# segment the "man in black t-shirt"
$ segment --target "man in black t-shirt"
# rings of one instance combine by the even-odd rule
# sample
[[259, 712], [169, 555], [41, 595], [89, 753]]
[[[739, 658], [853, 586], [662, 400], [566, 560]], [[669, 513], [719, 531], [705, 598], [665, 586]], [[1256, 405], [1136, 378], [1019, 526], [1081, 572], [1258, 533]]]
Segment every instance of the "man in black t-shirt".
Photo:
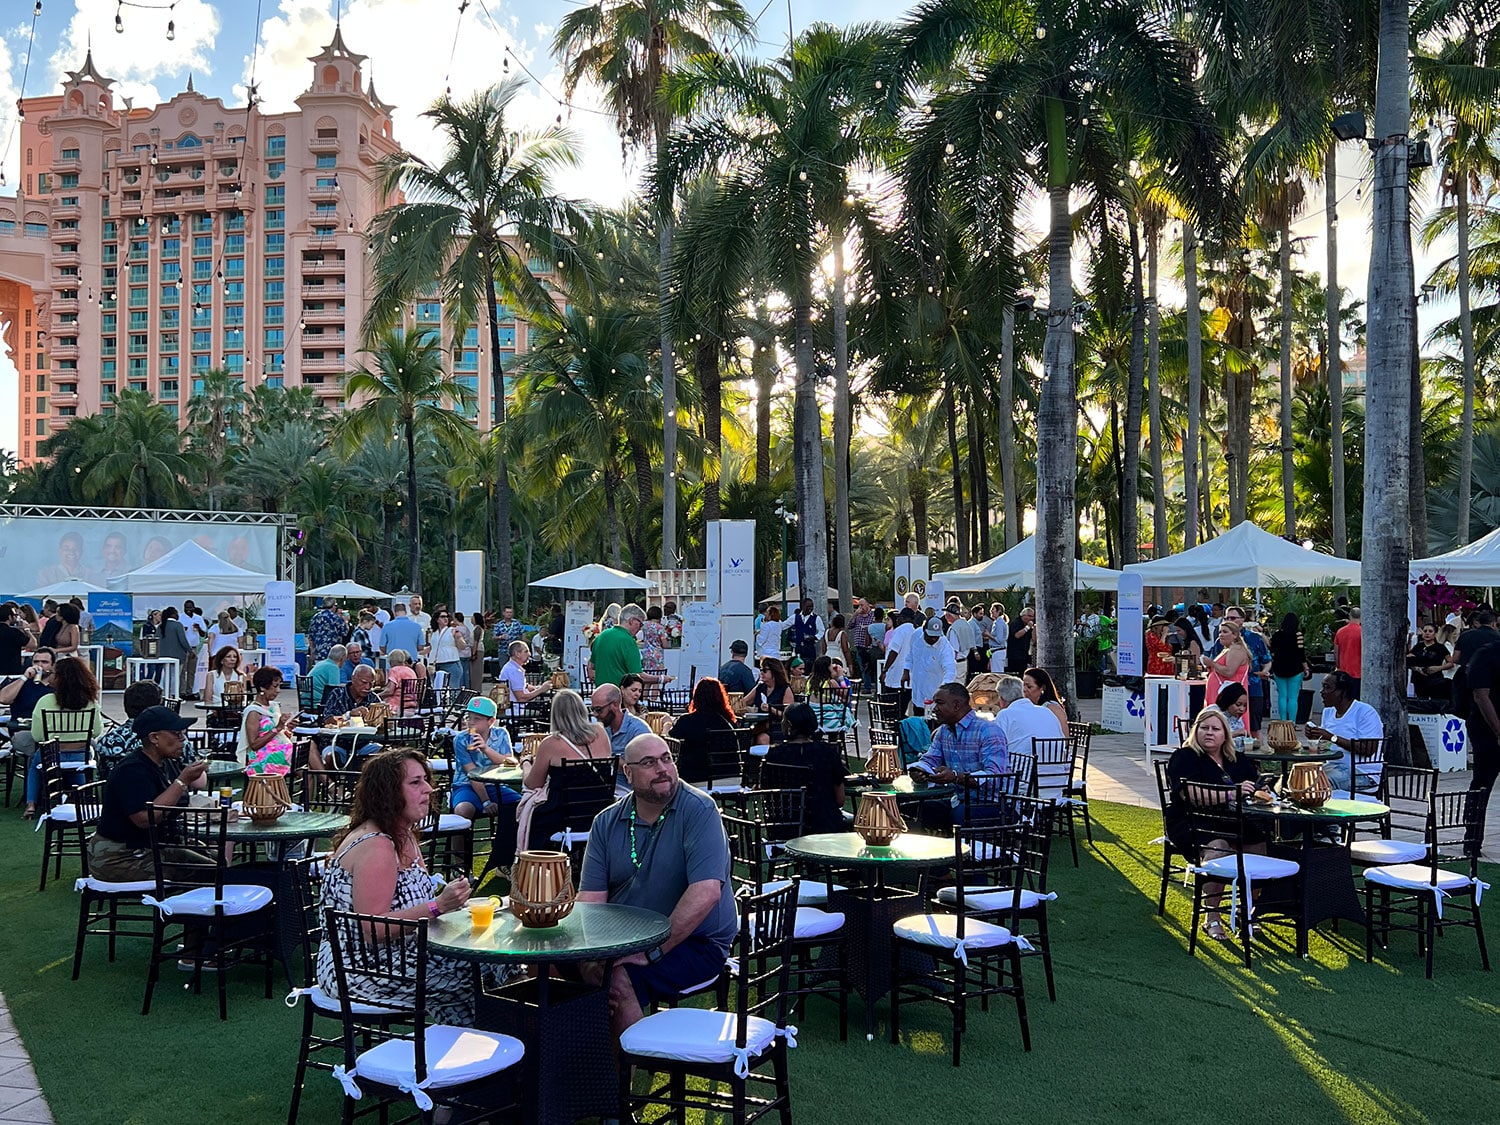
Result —
[[552, 607], [552, 615], [548, 627], [548, 636], [544, 650], [549, 654], [556, 655], [563, 653], [565, 629], [565, 616], [560, 605], [554, 603]]
[[1480, 651], [1500, 641], [1500, 629], [1496, 629], [1496, 616], [1492, 611], [1482, 610], [1473, 618], [1474, 626], [1462, 632], [1455, 642], [1454, 660], [1456, 667], [1452, 685], [1454, 713], [1466, 719], [1470, 717], [1472, 708], [1472, 696], [1468, 684], [1468, 667]]
[[[89, 840], [89, 873], [95, 878], [113, 882], [154, 880], [149, 823], [152, 805], [185, 805], [190, 788], [207, 773], [207, 759], [186, 765], [172, 780], [166, 764], [183, 756], [185, 731], [194, 724], [192, 719], [181, 717], [162, 705], [146, 708], [134, 721], [133, 727], [142, 744], [141, 750], [127, 754], [111, 772], [104, 791], [101, 815], [95, 834]], [[186, 849], [166, 849], [165, 860], [202, 859], [196, 853], [176, 854]]]
[[8, 601], [0, 605], [0, 675], [20, 675], [23, 669], [22, 653], [28, 644], [34, 643], [34, 639], [29, 631], [20, 626], [17, 615], [18, 607], [16, 603]]
[[1011, 624], [1007, 641], [1006, 672], [1012, 675], [1022, 675], [1030, 663], [1030, 655], [1034, 641], [1035, 625], [1035, 610], [1028, 606], [1022, 610]]
[[[1468, 667], [1468, 687], [1473, 700], [1466, 726], [1473, 758], [1473, 772], [1470, 791], [1489, 790], [1481, 799], [1487, 806], [1495, 784], [1500, 778], [1500, 644], [1491, 644], [1478, 650]], [[1476, 848], [1483, 839], [1484, 818], [1482, 813]]]

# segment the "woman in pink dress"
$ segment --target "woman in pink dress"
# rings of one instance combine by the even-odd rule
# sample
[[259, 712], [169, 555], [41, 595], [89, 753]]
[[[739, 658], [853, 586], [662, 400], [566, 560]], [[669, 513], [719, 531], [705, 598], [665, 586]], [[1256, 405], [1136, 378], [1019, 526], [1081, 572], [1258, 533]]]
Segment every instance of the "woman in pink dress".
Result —
[[1206, 658], [1209, 670], [1205, 694], [1205, 700], [1216, 700], [1223, 687], [1230, 683], [1237, 683], [1248, 690], [1248, 680], [1251, 663], [1250, 654], [1242, 638], [1242, 630], [1240, 624], [1226, 620], [1219, 623], [1218, 638], [1221, 649], [1217, 657]]
[[647, 618], [638, 637], [643, 669], [647, 671], [664, 669], [664, 648], [667, 635], [667, 629], [662, 619], [663, 615], [660, 607], [651, 607], [647, 612]]

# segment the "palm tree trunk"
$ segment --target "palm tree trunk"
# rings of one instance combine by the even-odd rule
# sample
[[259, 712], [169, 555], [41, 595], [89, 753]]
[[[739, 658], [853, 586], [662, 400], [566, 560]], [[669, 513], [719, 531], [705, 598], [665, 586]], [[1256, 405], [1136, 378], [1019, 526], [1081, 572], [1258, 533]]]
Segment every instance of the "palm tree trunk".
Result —
[[1131, 288], [1133, 307], [1131, 341], [1126, 402], [1119, 528], [1122, 560], [1126, 564], [1136, 563], [1139, 540], [1139, 472], [1145, 369], [1145, 317], [1141, 251], [1137, 220], [1133, 215], [1130, 220], [1130, 239], [1132, 274]]
[[389, 504], [381, 503], [381, 518], [383, 545], [380, 564], [381, 587], [387, 590], [392, 589], [393, 543], [392, 513]]
[[1049, 276], [1048, 327], [1044, 345], [1044, 379], [1037, 412], [1036, 591], [1039, 664], [1051, 673], [1071, 707], [1076, 696], [1073, 654], [1073, 547], [1076, 536], [1077, 410], [1074, 362], [1075, 350], [1067, 137], [1063, 102], [1050, 98], [1046, 105], [1050, 216], [1048, 256]]
[[633, 536], [631, 541], [632, 565], [638, 574], [648, 567], [645, 536], [647, 516], [651, 506], [654, 488], [654, 474], [645, 444], [632, 439], [629, 443], [636, 481], [637, 497]]
[[1297, 537], [1294, 460], [1294, 438], [1292, 430], [1293, 374], [1292, 367], [1292, 288], [1293, 280], [1291, 259], [1290, 202], [1284, 198], [1280, 219], [1280, 276], [1282, 309], [1280, 344], [1280, 427], [1281, 467], [1284, 511], [1284, 536]]
[[407, 478], [406, 519], [408, 538], [408, 588], [414, 592], [420, 591], [420, 556], [415, 444], [415, 428], [413, 420], [409, 418], [404, 421], [404, 435], [407, 453]]
[[913, 473], [909, 481], [909, 491], [911, 504], [914, 540], [914, 553], [920, 555], [930, 554], [928, 530], [929, 526], [928, 517], [929, 482], [925, 471], [919, 470]]
[[1325, 219], [1327, 250], [1325, 303], [1327, 317], [1325, 374], [1330, 407], [1331, 471], [1333, 553], [1340, 557], [1347, 557], [1348, 547], [1343, 419], [1343, 390], [1341, 350], [1341, 291], [1338, 283], [1337, 214], [1338, 189], [1337, 180], [1337, 138], [1328, 145], [1325, 168]]
[[958, 410], [958, 402], [951, 379], [945, 380], [943, 391], [949, 454], [958, 566], [963, 567], [970, 565], [969, 539], [967, 532], [963, 491], [963, 468], [957, 436], [956, 417]]
[[617, 476], [606, 476], [605, 504], [606, 510], [606, 537], [612, 566], [618, 569], [622, 569], [621, 531], [616, 497], [620, 480]]
[[[495, 454], [495, 515], [496, 573], [499, 587], [500, 605], [512, 604], [514, 597], [514, 579], [512, 565], [511, 498], [504, 441], [505, 435], [506, 407], [498, 315], [498, 297], [492, 270], [486, 270], [487, 312], [489, 321], [491, 382], [493, 428], [497, 431]], [[486, 254], [493, 252], [487, 247]]]
[[[672, 337], [669, 328], [669, 263], [673, 234], [673, 219], [670, 199], [659, 219], [658, 239], [660, 259], [658, 304], [660, 321], [661, 383], [663, 414], [663, 480], [661, 565], [663, 569], [674, 569], [678, 563], [676, 545], [677, 503], [677, 457], [676, 376]], [[668, 129], [658, 127], [656, 131], [658, 162], [664, 161], [668, 138]]]
[[1369, 273], [1362, 565], [1363, 650], [1361, 695], [1380, 713], [1387, 734], [1386, 759], [1404, 765], [1410, 760], [1404, 702], [1410, 521], [1409, 511], [1412, 337], [1415, 317], [1408, 178], [1410, 111], [1408, 46], [1410, 14], [1406, 0], [1380, 0], [1380, 27], [1374, 132], [1371, 255]]
[[716, 341], [706, 339], [699, 342], [695, 352], [694, 362], [699, 384], [703, 397], [703, 430], [705, 449], [703, 472], [703, 507], [705, 523], [720, 520], [721, 502], [720, 486], [722, 443], [721, 433], [722, 419], [722, 387], [720, 371], [720, 351]]
[[1461, 546], [1470, 542], [1474, 438], [1474, 406], [1476, 363], [1470, 287], [1468, 211], [1469, 177], [1466, 169], [1460, 169], [1457, 178], [1456, 212], [1457, 222], [1457, 281], [1462, 365], [1463, 399], [1459, 457], [1457, 544]]
[[[758, 332], [754, 338], [751, 366], [757, 389], [756, 422], [756, 450], [755, 471], [758, 490], [764, 495], [770, 486], [771, 475], [770, 452], [771, 399], [776, 373], [776, 365], [773, 347], [774, 334]], [[770, 314], [763, 304], [757, 311], [757, 321], [762, 325]]]
[[834, 401], [833, 406], [835, 495], [834, 526], [836, 574], [840, 609], [851, 613], [853, 604], [850, 494], [850, 457], [852, 438], [852, 404], [850, 397], [848, 362], [848, 333], [846, 303], [846, 280], [842, 235], [836, 232], [833, 241], [833, 279], [831, 299], [833, 322], [834, 377]]
[[1191, 222], [1183, 221], [1183, 249], [1184, 281], [1186, 292], [1186, 343], [1188, 374], [1187, 413], [1187, 432], [1183, 446], [1184, 506], [1184, 550], [1193, 547], [1199, 542], [1198, 520], [1199, 500], [1199, 443], [1202, 401], [1202, 338], [1201, 309], [1197, 273], [1197, 246], [1195, 232]]
[[805, 595], [813, 598], [815, 611], [826, 613], [828, 581], [827, 520], [820, 407], [817, 398], [812, 339], [810, 278], [799, 279], [799, 291], [794, 310], [796, 338], [796, 385], [794, 409], [794, 465], [799, 517], [799, 584]]
[[1160, 329], [1158, 299], [1158, 253], [1160, 230], [1154, 225], [1147, 227], [1148, 344], [1147, 349], [1147, 375], [1149, 386], [1150, 459], [1153, 488], [1153, 516], [1152, 535], [1153, 557], [1160, 558], [1170, 554], [1167, 525], [1166, 490], [1164, 471], [1164, 433], [1162, 429], [1160, 370]]
[[1003, 544], [1007, 551], [1019, 541], [1020, 515], [1019, 493], [1016, 478], [1016, 461], [1014, 441], [1014, 359], [1015, 309], [1013, 300], [1007, 299], [1002, 312], [1000, 365], [997, 410], [997, 442], [1000, 460], [1001, 486], [1004, 511]]
[[[1410, 340], [1410, 392], [1409, 447], [1410, 541], [1416, 557], [1425, 557], [1428, 553], [1428, 530], [1426, 488], [1425, 453], [1423, 434], [1423, 388], [1421, 378], [1420, 345], [1417, 322], [1414, 315], [1411, 325]], [[1410, 283], [1415, 294], [1414, 267]]]
[[976, 529], [975, 554], [980, 561], [991, 556], [990, 515], [990, 486], [985, 437], [983, 404], [974, 393], [973, 388], [965, 383], [965, 402], [967, 411], [974, 521]]

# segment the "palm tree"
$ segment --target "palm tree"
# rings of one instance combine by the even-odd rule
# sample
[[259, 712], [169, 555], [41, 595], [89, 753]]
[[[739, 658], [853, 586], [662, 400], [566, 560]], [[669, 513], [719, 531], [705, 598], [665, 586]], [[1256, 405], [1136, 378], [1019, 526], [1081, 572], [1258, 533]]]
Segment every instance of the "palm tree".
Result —
[[1361, 695], [1378, 710], [1389, 737], [1386, 757], [1399, 763], [1409, 762], [1405, 708], [1408, 563], [1410, 558], [1409, 445], [1415, 307], [1408, 185], [1410, 116], [1410, 11], [1406, 0], [1380, 0], [1380, 32], [1374, 125], [1372, 245], [1369, 272], [1369, 308], [1361, 594], [1365, 619]]
[[461, 413], [474, 405], [473, 393], [442, 370], [442, 348], [431, 334], [382, 332], [366, 350], [372, 363], [355, 369], [345, 381], [347, 407], [334, 432], [347, 455], [369, 438], [395, 434], [403, 440], [406, 454], [406, 515], [408, 535], [408, 582], [411, 589], [420, 589], [420, 547], [416, 449], [419, 430], [446, 444], [469, 450], [476, 442], [475, 432]]
[[791, 310], [791, 348], [795, 356], [794, 455], [799, 534], [799, 572], [803, 589], [824, 590], [828, 585], [828, 532], [821, 416], [816, 387], [813, 281], [823, 237], [832, 230], [828, 218], [847, 206], [849, 166], [857, 151], [848, 126], [856, 105], [869, 105], [875, 79], [867, 64], [878, 32], [868, 28], [833, 29], [815, 26], [796, 41], [789, 55], [770, 63], [754, 64], [729, 56], [700, 55], [666, 81], [675, 108], [704, 107], [702, 116], [674, 130], [669, 155], [655, 168], [653, 188], [659, 200], [676, 198], [678, 186], [716, 167], [720, 173], [717, 193], [680, 232], [681, 257], [710, 291], [728, 291], [721, 279], [761, 249], [768, 277], [787, 297]]
[[240, 435], [244, 428], [245, 410], [250, 400], [244, 391], [244, 379], [223, 369], [213, 369], [194, 379], [195, 387], [188, 404], [187, 416], [191, 435], [191, 443], [205, 454], [206, 486], [211, 503], [215, 503], [216, 476], [221, 480], [231, 432]]
[[933, 109], [950, 136], [944, 151], [956, 191], [984, 181], [983, 171], [1011, 164], [1015, 153], [1034, 156], [1033, 175], [1048, 194], [1048, 327], [1044, 347], [1044, 379], [1037, 416], [1037, 603], [1040, 663], [1066, 678], [1066, 696], [1073, 698], [1071, 562], [1077, 533], [1076, 488], [1077, 408], [1072, 267], [1073, 217], [1069, 199], [1075, 189], [1087, 189], [1100, 208], [1117, 198], [1117, 171], [1109, 148], [1109, 114], [1137, 112], [1147, 152], [1172, 163], [1174, 183], [1206, 213], [1214, 209], [1197, 201], [1213, 199], [1220, 146], [1195, 88], [1186, 47], [1136, 4], [1085, 0], [1079, 3], [1044, 0], [1024, 8], [997, 0], [928, 0], [906, 27], [901, 55], [908, 86], [941, 75], [962, 60], [964, 74], [951, 97]]
[[[363, 330], [369, 337], [399, 322], [407, 302], [436, 285], [457, 337], [483, 313], [488, 320], [491, 387], [491, 425], [502, 429], [506, 421], [505, 383], [499, 329], [500, 297], [528, 316], [550, 315], [556, 299], [530, 270], [531, 260], [572, 265], [575, 255], [565, 231], [584, 225], [580, 211], [553, 192], [552, 178], [558, 169], [578, 162], [574, 135], [561, 127], [515, 132], [507, 125], [507, 112], [525, 86], [519, 79], [502, 83], [459, 103], [444, 98], [426, 112], [445, 142], [442, 157], [435, 165], [404, 151], [382, 161], [383, 191], [403, 192], [407, 201], [382, 211], [370, 225], [374, 287]], [[503, 602], [514, 595], [508, 469], [503, 454], [496, 464], [496, 571]]]
[[97, 502], [136, 507], [172, 507], [188, 503], [190, 495], [189, 483], [203, 467], [202, 455], [183, 451], [177, 421], [145, 392], [126, 391], [119, 394], [115, 408], [86, 448], [90, 464], [81, 477], [84, 493]]
[[258, 440], [262, 433], [288, 423], [300, 423], [325, 431], [332, 423], [332, 416], [313, 389], [307, 386], [284, 387], [262, 384], [254, 387], [245, 406], [245, 441], [252, 442]]
[[[582, 80], [592, 80], [603, 88], [613, 108], [623, 148], [651, 145], [656, 165], [665, 162], [676, 108], [666, 95], [665, 80], [671, 68], [686, 58], [715, 51], [718, 36], [753, 34], [755, 22], [736, 0], [601, 0], [566, 13], [553, 37], [553, 53], [563, 59], [566, 97], [571, 98]], [[661, 382], [664, 414], [663, 443], [662, 569], [677, 567], [677, 413], [673, 331], [670, 327], [668, 265], [672, 250], [675, 196], [669, 195], [657, 199], [659, 274], [658, 302]]]
[[281, 512], [281, 504], [294, 495], [303, 475], [327, 448], [327, 436], [322, 430], [305, 422], [292, 420], [260, 431], [256, 441], [242, 452], [236, 468], [236, 479], [243, 483], [247, 496], [261, 503], [263, 512]]

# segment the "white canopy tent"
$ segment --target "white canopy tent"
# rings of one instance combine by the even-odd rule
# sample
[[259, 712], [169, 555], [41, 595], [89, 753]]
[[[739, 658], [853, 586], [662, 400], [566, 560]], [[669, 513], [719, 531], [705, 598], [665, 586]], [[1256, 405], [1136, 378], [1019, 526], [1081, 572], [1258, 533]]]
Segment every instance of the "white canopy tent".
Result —
[[116, 589], [136, 595], [261, 594], [267, 583], [276, 580], [274, 575], [246, 570], [219, 559], [194, 541], [188, 540], [157, 559], [113, 581]]
[[96, 592], [103, 593], [109, 592], [107, 587], [101, 586], [80, 578], [69, 578], [23, 593], [21, 597], [45, 599], [53, 599], [70, 598], [75, 596], [86, 599], [88, 594]]
[[[1035, 537], [1031, 535], [1000, 555], [972, 566], [932, 575], [932, 581], [942, 583], [944, 594], [978, 592], [1011, 588], [1034, 588], [1036, 584], [1036, 552]], [[1115, 591], [1121, 572], [1075, 560], [1074, 566], [1075, 590]]]
[[634, 589], [650, 589], [656, 584], [650, 580], [600, 564], [588, 564], [530, 583], [531, 586], [556, 589], [589, 590]]
[[361, 584], [351, 579], [344, 579], [319, 587], [298, 592], [298, 597], [321, 597], [374, 599], [383, 600], [390, 599], [392, 595]]
[[1478, 540], [1441, 555], [1412, 560], [1409, 573], [1415, 578], [1425, 574], [1435, 577], [1439, 574], [1452, 586], [1489, 587], [1500, 586], [1500, 529], [1496, 529]]
[[1305, 548], [1267, 532], [1247, 521], [1200, 545], [1166, 558], [1127, 565], [1124, 572], [1140, 575], [1146, 587], [1221, 587], [1260, 588], [1280, 583], [1307, 586], [1330, 579], [1352, 586], [1360, 584], [1360, 563]]
[[[793, 584], [787, 592], [776, 591], [761, 600], [760, 604], [765, 605], [772, 603], [789, 602], [795, 602], [800, 603], [802, 597], [799, 585]], [[836, 587], [828, 586], [826, 598], [831, 602], [837, 602], [840, 593]]]

